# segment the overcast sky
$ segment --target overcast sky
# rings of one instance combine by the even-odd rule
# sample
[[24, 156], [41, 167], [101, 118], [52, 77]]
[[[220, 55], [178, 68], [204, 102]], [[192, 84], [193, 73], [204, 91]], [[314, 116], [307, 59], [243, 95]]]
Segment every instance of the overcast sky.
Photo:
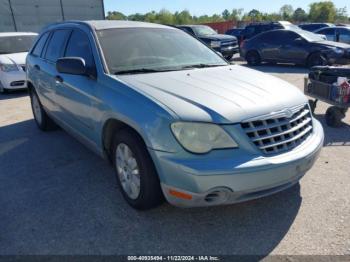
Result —
[[[173, 12], [186, 9], [195, 15], [201, 15], [206, 14], [211, 15], [215, 13], [220, 13], [225, 9], [231, 10], [234, 8], [243, 8], [245, 12], [249, 12], [250, 10], [255, 8], [263, 12], [278, 12], [281, 6], [285, 4], [291, 4], [294, 8], [301, 7], [307, 10], [310, 3], [314, 2], [316, 1], [302, 0], [296, 0], [292, 1], [282, 0], [219, 0], [215, 1], [211, 0], [104, 0], [106, 12], [111, 11], [119, 11], [127, 15], [135, 13], [145, 13], [153, 10], [158, 11], [163, 8]], [[347, 7], [349, 13], [350, 9], [350, 0], [335, 0], [333, 1], [337, 8], [343, 7]]]

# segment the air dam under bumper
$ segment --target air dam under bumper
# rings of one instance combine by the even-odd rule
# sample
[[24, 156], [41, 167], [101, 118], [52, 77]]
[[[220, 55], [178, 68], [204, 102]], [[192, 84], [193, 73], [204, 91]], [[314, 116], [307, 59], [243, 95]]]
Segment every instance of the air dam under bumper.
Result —
[[312, 134], [303, 144], [289, 152], [279, 155], [271, 157], [259, 157], [252, 160], [243, 167], [236, 167], [224, 173], [217, 174], [208, 172], [204, 175], [199, 173], [192, 172], [188, 172], [188, 167], [184, 167], [180, 164], [164, 158], [160, 154], [157, 165], [162, 165], [160, 169], [164, 171], [160, 176], [162, 181], [161, 185], [164, 195], [169, 203], [181, 207], [192, 207], [220, 205], [236, 203], [258, 198], [276, 193], [286, 189], [296, 184], [313, 165], [316, 160], [323, 145], [324, 136], [321, 124], [317, 120], [313, 120], [314, 130]]

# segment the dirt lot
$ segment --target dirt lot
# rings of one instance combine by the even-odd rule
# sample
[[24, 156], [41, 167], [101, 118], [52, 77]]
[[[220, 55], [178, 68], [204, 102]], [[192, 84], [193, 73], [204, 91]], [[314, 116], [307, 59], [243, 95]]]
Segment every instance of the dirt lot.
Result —
[[[326, 141], [319, 159], [315, 165], [302, 180], [300, 184], [286, 191], [266, 198], [235, 205], [211, 208], [189, 209], [181, 209], [165, 204], [158, 208], [147, 212], [139, 212], [132, 209], [125, 203], [116, 185], [115, 177], [111, 167], [62, 130], [46, 133], [39, 131], [33, 120], [28, 97], [24, 91], [0, 97], [0, 255], [11, 254], [185, 254], [350, 254], [350, 111], [347, 116], [342, 127], [337, 129], [328, 128], [324, 122], [324, 115], [327, 105], [321, 102], [316, 110], [317, 118], [321, 120], [325, 129]], [[308, 70], [289, 66], [262, 66], [257, 69], [280, 77], [302, 88], [304, 75]]]

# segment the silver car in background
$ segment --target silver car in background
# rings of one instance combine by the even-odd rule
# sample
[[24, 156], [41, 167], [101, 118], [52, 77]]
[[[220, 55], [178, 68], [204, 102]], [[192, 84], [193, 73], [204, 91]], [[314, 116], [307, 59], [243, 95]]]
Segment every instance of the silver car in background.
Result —
[[25, 64], [26, 57], [27, 53], [32, 46], [37, 36], [36, 33], [15, 32], [13, 33], [0, 33], [0, 93], [3, 93], [9, 90], [22, 89], [27, 87], [26, 81]]

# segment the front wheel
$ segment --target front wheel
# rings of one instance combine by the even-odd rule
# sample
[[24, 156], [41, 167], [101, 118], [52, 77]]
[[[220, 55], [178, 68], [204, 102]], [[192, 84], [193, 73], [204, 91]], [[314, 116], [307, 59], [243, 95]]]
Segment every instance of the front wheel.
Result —
[[258, 52], [254, 51], [249, 51], [246, 56], [246, 60], [248, 64], [248, 65], [252, 66], [256, 66], [261, 64], [261, 58]]
[[53, 121], [47, 114], [44, 110], [38, 96], [34, 90], [33, 89], [30, 93], [31, 105], [34, 118], [37, 125], [41, 130], [46, 131], [52, 130], [56, 128], [57, 127]]
[[342, 120], [345, 116], [345, 114], [346, 110], [333, 106], [327, 109], [325, 117], [327, 125], [331, 127], [340, 127], [342, 124]]
[[163, 197], [158, 176], [152, 160], [142, 139], [133, 131], [129, 129], [123, 129], [115, 135], [112, 148], [113, 156], [113, 164], [116, 171], [117, 180], [122, 192], [124, 198], [129, 204], [131, 206], [136, 209], [143, 210], [150, 209], [157, 206], [162, 203]]

